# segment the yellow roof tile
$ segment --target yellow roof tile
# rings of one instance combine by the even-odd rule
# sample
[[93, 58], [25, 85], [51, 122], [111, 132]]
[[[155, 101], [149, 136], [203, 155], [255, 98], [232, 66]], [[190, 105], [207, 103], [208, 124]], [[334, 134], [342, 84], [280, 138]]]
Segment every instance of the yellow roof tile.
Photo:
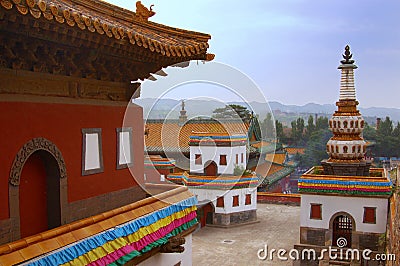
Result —
[[305, 148], [295, 148], [289, 147], [285, 149], [287, 150], [286, 151], [291, 155], [295, 155], [296, 153], [303, 154], [304, 154], [305, 150]]
[[148, 133], [145, 137], [145, 143], [146, 147], [178, 147], [185, 148], [189, 147], [189, 140], [193, 132], [204, 132], [235, 135], [240, 134], [247, 134], [248, 128], [248, 124], [237, 122], [215, 123], [193, 122], [192, 121], [181, 126], [177, 123], [169, 122], [164, 123], [158, 122], [157, 123], [151, 122], [146, 123], [146, 128], [148, 129]]

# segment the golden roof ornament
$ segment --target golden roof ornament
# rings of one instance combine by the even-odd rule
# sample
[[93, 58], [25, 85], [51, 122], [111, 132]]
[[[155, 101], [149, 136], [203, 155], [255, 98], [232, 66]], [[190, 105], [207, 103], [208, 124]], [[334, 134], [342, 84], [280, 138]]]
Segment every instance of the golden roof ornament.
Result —
[[148, 19], [156, 14], [152, 9], [154, 5], [152, 5], [151, 4], [150, 9], [146, 8], [141, 2], [142, 1], [137, 1], [136, 4], [136, 9], [135, 20], [139, 21], [144, 22], [148, 21]]

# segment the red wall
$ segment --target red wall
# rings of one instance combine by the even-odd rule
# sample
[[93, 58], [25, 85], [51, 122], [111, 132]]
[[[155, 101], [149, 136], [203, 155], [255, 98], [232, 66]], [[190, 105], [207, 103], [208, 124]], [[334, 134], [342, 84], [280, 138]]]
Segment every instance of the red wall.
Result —
[[290, 204], [297, 205], [299, 206], [301, 202], [301, 198], [300, 194], [287, 194], [277, 193], [261, 192], [257, 192], [257, 202], [262, 203], [283, 204]]
[[[145, 175], [146, 173], [146, 183], [165, 184], [171, 184], [171, 182], [167, 181], [166, 177], [167, 179], [168, 174], [170, 174], [170, 170], [168, 169], [160, 169], [158, 170], [153, 167], [146, 167], [144, 170]], [[165, 175], [165, 181], [160, 181], [160, 175], [163, 174]]]
[[[68, 179], [68, 201], [71, 202], [138, 185], [128, 169], [116, 170], [117, 135], [116, 128], [122, 127], [126, 107], [121, 106], [74, 104], [40, 103], [18, 102], [0, 102], [0, 122], [1, 126], [0, 143], [0, 219], [5, 219], [9, 217], [8, 200], [8, 180], [13, 161], [17, 153], [25, 143], [34, 138], [43, 137], [54, 143], [60, 150], [65, 160]], [[104, 166], [104, 173], [81, 176], [82, 151], [82, 128], [102, 128], [102, 142]], [[133, 174], [143, 180], [143, 127], [142, 108], [133, 104], [129, 117], [129, 124], [133, 129], [134, 169]]]

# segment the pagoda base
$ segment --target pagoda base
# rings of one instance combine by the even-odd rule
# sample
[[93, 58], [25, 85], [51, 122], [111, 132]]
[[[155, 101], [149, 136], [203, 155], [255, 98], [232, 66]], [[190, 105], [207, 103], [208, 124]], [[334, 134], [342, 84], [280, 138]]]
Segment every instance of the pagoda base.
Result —
[[324, 171], [324, 175], [350, 176], [369, 176], [370, 174], [370, 170], [371, 162], [369, 161], [353, 162], [354, 163], [347, 162], [343, 163], [337, 162], [329, 162], [328, 160], [324, 160], [320, 163], [323, 167]]

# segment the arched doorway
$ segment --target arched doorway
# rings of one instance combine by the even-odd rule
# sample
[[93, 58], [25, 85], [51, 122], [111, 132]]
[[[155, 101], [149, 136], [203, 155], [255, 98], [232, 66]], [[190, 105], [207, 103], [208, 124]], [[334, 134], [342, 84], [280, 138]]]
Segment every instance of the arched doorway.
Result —
[[33, 153], [26, 161], [21, 173], [19, 191], [20, 234], [21, 238], [36, 234], [61, 225], [60, 196], [60, 189], [59, 182], [60, 176], [56, 160], [46, 151], [41, 150]]
[[9, 195], [10, 217], [14, 222], [15, 233], [13, 239], [15, 240], [45, 231], [59, 226], [64, 223], [63, 208], [67, 207], [67, 178], [65, 163], [61, 153], [57, 147], [51, 142], [43, 138], [36, 138], [28, 142], [20, 149], [15, 158], [11, 169], [9, 183]]
[[337, 246], [343, 248], [348, 247], [346, 248], [351, 248], [352, 246], [352, 233], [355, 228], [354, 220], [350, 215], [343, 213], [334, 216], [332, 222], [331, 220], [332, 230], [332, 246]]
[[204, 174], [208, 176], [216, 176], [217, 174], [217, 168], [218, 170], [217, 164], [213, 161], [207, 161], [205, 164], [204, 170]]
[[202, 227], [206, 226], [206, 224], [213, 224], [214, 215], [214, 211], [215, 209], [213, 204], [211, 203], [213, 202], [203, 203], [205, 202], [199, 204], [197, 211], [197, 215], [201, 226]]

